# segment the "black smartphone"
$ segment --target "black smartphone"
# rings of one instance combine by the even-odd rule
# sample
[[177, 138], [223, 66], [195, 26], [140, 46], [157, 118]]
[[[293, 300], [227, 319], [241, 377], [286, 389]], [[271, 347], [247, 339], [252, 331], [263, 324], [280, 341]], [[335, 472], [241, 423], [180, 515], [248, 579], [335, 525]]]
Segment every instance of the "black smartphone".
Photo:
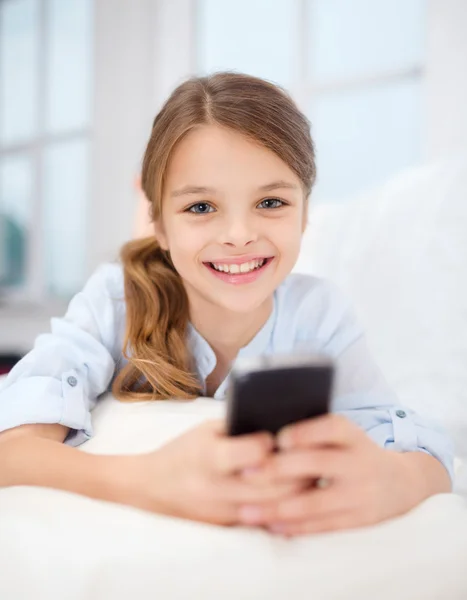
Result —
[[232, 370], [227, 402], [227, 434], [234, 436], [261, 431], [268, 431], [275, 435], [283, 426], [329, 413], [334, 375], [334, 368], [331, 358], [321, 355], [302, 355], [269, 356], [238, 362]]

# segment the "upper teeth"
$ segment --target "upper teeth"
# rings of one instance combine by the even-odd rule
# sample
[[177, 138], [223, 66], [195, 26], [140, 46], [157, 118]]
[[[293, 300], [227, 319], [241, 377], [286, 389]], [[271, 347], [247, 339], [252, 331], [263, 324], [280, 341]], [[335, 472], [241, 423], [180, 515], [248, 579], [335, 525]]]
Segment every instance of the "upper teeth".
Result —
[[231, 273], [233, 274], [238, 273], [246, 273], [251, 271], [263, 265], [266, 259], [260, 259], [247, 262], [240, 264], [227, 264], [211, 263], [216, 270]]

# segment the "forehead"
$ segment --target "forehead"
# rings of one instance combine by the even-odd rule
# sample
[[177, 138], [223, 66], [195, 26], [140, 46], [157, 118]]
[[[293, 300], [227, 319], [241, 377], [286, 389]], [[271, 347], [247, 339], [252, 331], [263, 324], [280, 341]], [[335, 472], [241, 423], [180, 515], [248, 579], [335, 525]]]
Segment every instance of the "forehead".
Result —
[[187, 185], [211, 186], [220, 189], [225, 186], [256, 187], [273, 179], [282, 179], [300, 185], [300, 180], [290, 167], [273, 152], [234, 130], [214, 125], [204, 125], [191, 130], [175, 148], [166, 172], [166, 192], [176, 187]]

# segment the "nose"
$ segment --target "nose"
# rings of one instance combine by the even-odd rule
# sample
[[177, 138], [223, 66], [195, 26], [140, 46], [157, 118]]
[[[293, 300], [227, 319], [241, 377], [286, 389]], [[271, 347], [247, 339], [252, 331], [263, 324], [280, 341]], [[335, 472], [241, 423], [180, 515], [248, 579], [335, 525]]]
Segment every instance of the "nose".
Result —
[[238, 216], [236, 217], [231, 217], [224, 221], [221, 236], [221, 240], [222, 244], [232, 247], [236, 247], [240, 248], [248, 245], [258, 240], [258, 234], [254, 226], [254, 220], [245, 216]]

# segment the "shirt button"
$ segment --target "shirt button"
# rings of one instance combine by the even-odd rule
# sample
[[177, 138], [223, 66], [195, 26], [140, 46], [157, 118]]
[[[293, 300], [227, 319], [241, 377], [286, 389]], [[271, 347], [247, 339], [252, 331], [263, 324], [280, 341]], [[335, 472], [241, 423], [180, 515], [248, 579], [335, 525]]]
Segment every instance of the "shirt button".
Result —
[[71, 376], [67, 378], [67, 382], [71, 387], [75, 387], [76, 386], [78, 382], [76, 377], [72, 376]]
[[400, 418], [404, 418], [408, 415], [407, 414], [404, 410], [399, 410], [401, 409], [395, 411], [397, 412], [394, 414], [398, 415], [396, 416]]

